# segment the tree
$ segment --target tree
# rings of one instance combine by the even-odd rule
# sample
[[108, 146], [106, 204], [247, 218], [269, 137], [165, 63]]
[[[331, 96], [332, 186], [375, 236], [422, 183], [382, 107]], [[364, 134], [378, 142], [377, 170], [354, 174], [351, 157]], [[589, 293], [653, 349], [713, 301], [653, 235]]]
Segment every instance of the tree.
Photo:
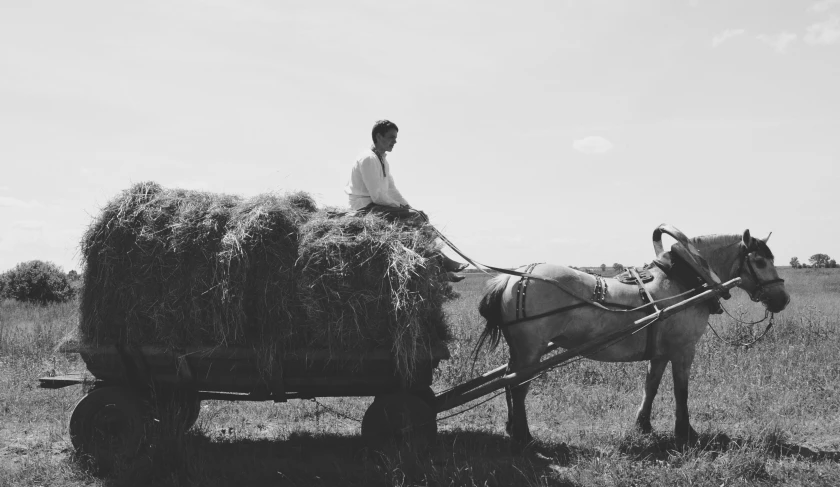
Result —
[[55, 264], [38, 260], [34, 260], [19, 264], [11, 270], [3, 274], [3, 296], [25, 302], [34, 302], [40, 304], [46, 304], [52, 302], [63, 302], [69, 300], [74, 294], [74, 289], [70, 286], [66, 274]]
[[602, 272], [604, 272], [606, 269], [606, 265], [602, 263], [600, 267]]
[[78, 273], [74, 270], [70, 270], [67, 274], [67, 278], [72, 281], [78, 281], [80, 277]]
[[828, 267], [833, 268], [837, 268], [837, 264], [836, 260], [832, 259], [828, 261]]
[[812, 263], [813, 267], [825, 267], [831, 259], [828, 255], [820, 253], [812, 255], [808, 260]]
[[800, 267], [800, 263], [798, 259], [798, 257], [792, 257], [790, 261], [790, 264], [792, 268], [798, 268]]
[[624, 266], [622, 264], [618, 263], [614, 263], [612, 267], [617, 272], [621, 272], [624, 268]]

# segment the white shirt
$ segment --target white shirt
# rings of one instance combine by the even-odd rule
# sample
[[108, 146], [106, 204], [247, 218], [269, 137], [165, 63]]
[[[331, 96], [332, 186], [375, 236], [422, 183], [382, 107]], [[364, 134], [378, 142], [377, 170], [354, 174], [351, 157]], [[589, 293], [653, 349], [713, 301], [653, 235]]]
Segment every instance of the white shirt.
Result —
[[348, 196], [350, 207], [354, 210], [362, 209], [371, 203], [388, 206], [398, 207], [402, 205], [408, 205], [408, 203], [395, 186], [388, 161], [383, 153], [381, 161], [371, 149], [360, 155], [353, 164], [349, 181], [345, 187], [345, 192]]

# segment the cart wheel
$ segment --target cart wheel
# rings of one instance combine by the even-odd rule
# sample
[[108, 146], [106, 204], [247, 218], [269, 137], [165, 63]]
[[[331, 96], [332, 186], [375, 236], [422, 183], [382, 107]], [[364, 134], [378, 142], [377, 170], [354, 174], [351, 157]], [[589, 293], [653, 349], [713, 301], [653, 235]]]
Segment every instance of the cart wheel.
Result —
[[365, 414], [362, 423], [362, 435], [366, 442], [374, 447], [381, 447], [392, 442], [399, 444], [407, 444], [418, 450], [423, 450], [435, 438], [437, 431], [437, 425], [433, 409], [422, 399], [415, 395], [402, 393], [377, 396]]
[[159, 420], [161, 427], [165, 428], [170, 433], [182, 433], [190, 429], [196, 422], [200, 412], [200, 400], [197, 391], [181, 389], [162, 388], [156, 390], [154, 394], [154, 417]]
[[136, 392], [128, 388], [112, 386], [95, 389], [80, 399], [75, 406], [70, 418], [69, 429], [72, 444], [78, 453], [90, 460], [103, 472], [111, 471], [120, 464], [127, 464], [137, 456], [144, 442], [148, 418], [144, 401]]

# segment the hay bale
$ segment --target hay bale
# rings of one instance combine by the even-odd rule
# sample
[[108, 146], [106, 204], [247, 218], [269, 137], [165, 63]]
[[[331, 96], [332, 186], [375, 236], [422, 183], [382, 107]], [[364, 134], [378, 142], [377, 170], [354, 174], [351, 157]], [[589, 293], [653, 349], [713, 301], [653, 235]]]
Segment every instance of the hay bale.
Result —
[[[295, 292], [289, 289], [291, 277], [278, 283], [274, 275], [290, 276], [297, 253], [297, 228], [315, 208], [313, 199], [303, 192], [285, 196], [261, 195], [246, 201], [236, 196], [176, 189], [165, 189], [155, 183], [138, 183], [108, 203], [84, 236], [81, 247], [85, 268], [81, 308], [81, 334], [89, 343], [160, 344], [172, 347], [202, 344], [217, 345], [241, 345], [259, 343], [255, 337], [266, 338], [265, 325], [275, 319], [286, 319], [277, 329], [290, 327], [289, 314], [274, 311], [287, 305], [276, 302], [270, 292], [283, 287], [278, 299], [285, 300]], [[257, 290], [265, 290], [261, 298], [245, 299]]]
[[243, 325], [234, 329], [237, 334], [222, 343], [262, 343], [268, 353], [273, 354], [277, 349], [286, 350], [299, 345], [291, 339], [292, 331], [305, 325], [305, 316], [297, 296], [297, 278], [294, 271], [298, 252], [299, 230], [317, 208], [314, 201], [308, 194], [300, 192], [287, 195], [263, 194], [243, 202], [234, 209], [221, 245], [220, 259], [224, 273], [221, 283], [222, 301], [229, 303], [227, 321]]
[[449, 283], [440, 279], [443, 271], [434, 236], [428, 229], [389, 222], [376, 215], [331, 217], [329, 212], [319, 212], [302, 228], [298, 265], [300, 299], [309, 319], [307, 341], [325, 346], [332, 351], [365, 350], [382, 347], [389, 348], [394, 355], [398, 372], [410, 380], [418, 360], [430, 357], [432, 344], [450, 339], [450, 334], [442, 308], [443, 303], [452, 292]]

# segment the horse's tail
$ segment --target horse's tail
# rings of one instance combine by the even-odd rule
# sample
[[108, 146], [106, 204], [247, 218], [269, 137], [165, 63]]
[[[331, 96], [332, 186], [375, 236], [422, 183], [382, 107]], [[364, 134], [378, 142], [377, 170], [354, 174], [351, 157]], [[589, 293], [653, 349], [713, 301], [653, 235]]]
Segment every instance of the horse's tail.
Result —
[[502, 336], [502, 329], [503, 319], [501, 303], [502, 297], [510, 276], [502, 274], [492, 279], [488, 284], [487, 289], [479, 304], [479, 312], [486, 321], [486, 325], [484, 330], [481, 334], [473, 352], [474, 357], [474, 361], [477, 360], [478, 352], [487, 343], [491, 350], [495, 349], [498, 345]]

